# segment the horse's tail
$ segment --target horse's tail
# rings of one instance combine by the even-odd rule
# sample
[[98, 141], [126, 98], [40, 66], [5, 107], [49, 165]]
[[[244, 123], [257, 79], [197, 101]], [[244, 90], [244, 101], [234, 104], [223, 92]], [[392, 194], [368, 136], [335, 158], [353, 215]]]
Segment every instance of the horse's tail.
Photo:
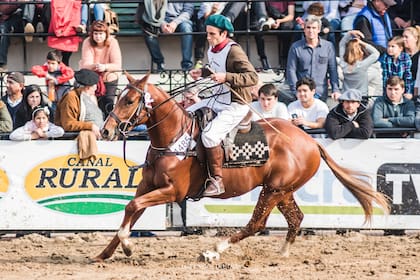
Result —
[[371, 221], [371, 217], [373, 213], [373, 208], [372, 201], [376, 202], [383, 210], [385, 214], [389, 214], [390, 210], [389, 199], [383, 194], [374, 190], [367, 180], [360, 179], [359, 177], [370, 177], [366, 174], [345, 168], [338, 165], [321, 145], [317, 143], [321, 156], [326, 163], [341, 183], [354, 195], [361, 205], [364, 211], [365, 215], [365, 223]]

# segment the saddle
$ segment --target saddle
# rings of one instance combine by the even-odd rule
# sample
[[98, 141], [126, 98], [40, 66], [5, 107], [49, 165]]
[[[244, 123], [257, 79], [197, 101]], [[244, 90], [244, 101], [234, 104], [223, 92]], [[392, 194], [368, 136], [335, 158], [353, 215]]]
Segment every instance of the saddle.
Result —
[[[252, 166], [261, 166], [269, 159], [269, 148], [265, 133], [261, 126], [256, 122], [251, 122], [252, 114], [250, 110], [239, 125], [232, 130], [222, 142], [222, 147], [224, 151], [224, 161], [223, 168], [234, 168]], [[216, 113], [209, 108], [202, 108], [194, 112], [201, 132], [206, 127], [208, 123], [215, 118]]]

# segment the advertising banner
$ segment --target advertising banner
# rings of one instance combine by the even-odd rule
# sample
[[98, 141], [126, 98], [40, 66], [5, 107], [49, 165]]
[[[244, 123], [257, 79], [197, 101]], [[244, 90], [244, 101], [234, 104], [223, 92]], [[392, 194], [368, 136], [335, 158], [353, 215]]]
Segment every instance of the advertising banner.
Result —
[[[327, 150], [336, 162], [341, 166], [368, 173], [373, 187], [389, 196], [391, 203], [391, 214], [385, 217], [379, 208], [375, 207], [373, 219], [371, 224], [364, 225], [364, 216], [363, 211], [358, 202], [344, 187], [333, 174], [322, 160], [320, 168], [312, 179], [294, 194], [294, 198], [305, 215], [302, 226], [308, 228], [359, 228], [420, 229], [420, 158], [419, 151], [420, 139], [370, 139], [366, 140], [346, 139], [335, 140], [325, 139], [317, 139]], [[246, 225], [250, 219], [261, 189], [260, 187], [240, 197], [224, 200], [205, 198], [198, 202], [187, 202], [187, 225], [192, 226], [223, 226], [240, 227]], [[287, 228], [287, 223], [278, 210], [274, 209], [267, 223], [268, 227]]]
[[[122, 221], [125, 206], [134, 196], [137, 185], [141, 179], [141, 169], [129, 169], [123, 159], [123, 146], [121, 141], [113, 142], [98, 141], [98, 153], [95, 159], [84, 161], [80, 160], [77, 151], [76, 141], [55, 141], [32, 141], [24, 142], [0, 141], [0, 214], [0, 230], [117, 230]], [[166, 205], [148, 208], [133, 229], [166, 229]], [[128, 141], [127, 146], [127, 163], [132, 166], [143, 163], [149, 143], [145, 141]]]

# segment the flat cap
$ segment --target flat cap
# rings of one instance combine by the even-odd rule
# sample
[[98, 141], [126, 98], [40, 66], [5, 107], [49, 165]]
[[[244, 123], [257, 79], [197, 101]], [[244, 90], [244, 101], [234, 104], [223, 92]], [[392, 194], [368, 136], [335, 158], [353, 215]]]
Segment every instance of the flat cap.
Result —
[[338, 99], [341, 101], [356, 101], [361, 102], [362, 100], [362, 95], [360, 91], [356, 89], [347, 89]]
[[381, 0], [389, 7], [393, 6], [397, 4], [396, 1], [392, 0]]
[[222, 30], [226, 30], [228, 33], [232, 33], [234, 32], [234, 28], [232, 24], [228, 18], [222, 15], [218, 14], [213, 14], [206, 19], [205, 23], [206, 27], [208, 25], [216, 27]]
[[19, 72], [12, 72], [7, 76], [7, 80], [11, 80], [17, 83], [23, 84], [25, 83], [25, 79], [23, 74]]
[[99, 80], [99, 75], [95, 72], [91, 70], [87, 69], [82, 69], [78, 71], [76, 71], [74, 76], [77, 83], [83, 86], [91, 86], [97, 84]]

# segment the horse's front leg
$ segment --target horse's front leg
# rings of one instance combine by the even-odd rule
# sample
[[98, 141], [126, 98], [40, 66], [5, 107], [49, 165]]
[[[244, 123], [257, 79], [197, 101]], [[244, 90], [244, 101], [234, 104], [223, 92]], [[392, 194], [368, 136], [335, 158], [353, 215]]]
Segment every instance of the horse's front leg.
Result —
[[125, 215], [123, 221], [117, 234], [122, 246], [124, 252], [126, 256], [131, 256], [133, 250], [129, 239], [131, 229], [134, 225], [137, 220], [141, 215], [147, 207], [173, 202], [176, 200], [176, 194], [173, 185], [166, 186], [168, 187], [159, 188], [143, 195], [136, 197], [128, 203], [125, 209]]
[[[102, 261], [111, 257], [120, 243], [120, 238], [118, 234], [115, 234], [115, 235], [111, 241], [108, 245], [99, 255], [92, 259], [93, 262], [102, 262]], [[133, 216], [130, 229], [131, 228], [132, 228], [136, 222], [141, 216], [143, 213], [145, 209], [142, 209], [144, 210], [140, 211], [134, 215]]]

